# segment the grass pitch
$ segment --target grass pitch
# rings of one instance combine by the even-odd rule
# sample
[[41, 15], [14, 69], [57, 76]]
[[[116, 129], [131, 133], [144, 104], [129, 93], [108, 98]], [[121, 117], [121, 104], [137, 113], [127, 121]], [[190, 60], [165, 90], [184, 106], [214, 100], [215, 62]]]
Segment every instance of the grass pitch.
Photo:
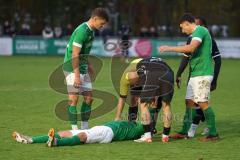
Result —
[[[240, 77], [238, 69], [240, 65], [240, 60], [223, 60], [221, 72], [219, 77], [217, 90], [212, 93], [211, 100], [211, 104], [216, 114], [216, 119], [217, 127], [221, 140], [217, 142], [204, 143], [197, 141], [205, 125], [206, 124], [202, 124], [197, 133], [197, 137], [190, 140], [182, 140], [174, 141], [164, 144], [160, 141], [160, 136], [155, 136], [153, 144], [137, 143], [132, 141], [116, 142], [108, 144], [94, 144], [69, 147], [46, 148], [44, 144], [37, 144], [27, 145], [18, 143], [12, 140], [11, 133], [16, 130], [27, 135], [32, 135], [47, 134], [49, 128], [53, 127], [58, 130], [65, 130], [70, 129], [69, 123], [61, 120], [56, 117], [54, 110], [57, 103], [62, 100], [66, 99], [66, 95], [56, 92], [49, 87], [48, 83], [48, 79], [53, 70], [62, 63], [64, 57], [20, 56], [14, 56], [12, 57], [0, 57], [0, 155], [0, 159], [22, 159], [54, 159], [58, 160], [61, 159], [87, 159], [137, 159], [135, 160], [144, 159], [148, 160], [153, 159], [193, 160], [202, 159], [206, 160], [221, 159], [236, 159], [240, 159], [239, 147], [240, 145], [240, 108], [240, 93], [239, 89]], [[175, 93], [172, 104], [172, 110], [176, 118], [174, 119], [171, 134], [179, 130], [181, 126], [181, 118], [185, 110], [184, 101], [186, 86], [187, 70], [186, 70], [181, 90], [175, 87]], [[115, 91], [111, 84], [110, 75], [110, 59], [103, 59], [104, 65], [93, 87], [107, 91], [116, 95]], [[115, 110], [100, 117], [90, 121], [90, 126], [101, 124], [114, 119]], [[172, 67], [175, 73], [181, 59], [170, 59], [166, 58], [167, 63]], [[159, 119], [157, 126], [158, 130], [162, 131], [162, 124]], [[96, 105], [100, 102], [96, 100], [92, 106]], [[125, 114], [128, 108], [125, 107]]]

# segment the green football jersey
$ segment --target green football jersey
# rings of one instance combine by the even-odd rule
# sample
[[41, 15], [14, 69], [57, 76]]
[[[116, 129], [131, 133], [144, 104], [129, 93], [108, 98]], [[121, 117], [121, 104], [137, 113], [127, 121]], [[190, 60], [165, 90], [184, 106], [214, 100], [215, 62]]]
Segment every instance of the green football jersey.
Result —
[[107, 123], [103, 125], [106, 126], [110, 127], [113, 131], [114, 134], [113, 141], [130, 140], [136, 139], [140, 137], [140, 136], [144, 134], [143, 125], [139, 123], [132, 122], [126, 121], [112, 121]]
[[72, 59], [72, 55], [73, 45], [81, 48], [79, 59], [80, 60], [79, 69], [81, 74], [84, 74], [88, 72], [88, 60], [87, 58], [90, 52], [92, 45], [94, 37], [93, 31], [88, 25], [86, 22], [84, 22], [75, 29], [71, 36], [68, 44], [66, 50], [64, 61], [63, 69], [64, 71], [73, 72]]
[[212, 58], [211, 54], [212, 52], [212, 41], [211, 36], [209, 32], [206, 28], [201, 26], [197, 26], [197, 27], [192, 34], [192, 40], [196, 40], [201, 42], [200, 46], [199, 46], [191, 56], [190, 59], [190, 75], [191, 77], [200, 76], [213, 75], [213, 71]]

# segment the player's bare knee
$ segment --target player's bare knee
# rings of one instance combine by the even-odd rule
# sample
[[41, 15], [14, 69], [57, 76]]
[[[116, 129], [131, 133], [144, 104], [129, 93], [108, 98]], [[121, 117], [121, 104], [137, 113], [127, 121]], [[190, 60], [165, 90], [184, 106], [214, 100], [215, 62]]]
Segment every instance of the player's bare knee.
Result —
[[207, 109], [209, 105], [208, 102], [201, 102], [197, 104], [199, 105], [199, 107], [203, 110]]
[[68, 104], [72, 106], [76, 106], [78, 102], [78, 100], [74, 99], [69, 99]]
[[68, 104], [73, 106], [77, 105], [78, 101], [78, 95], [74, 93], [70, 93], [69, 95], [69, 99]]
[[191, 107], [193, 107], [195, 105], [194, 101], [191, 100], [191, 99], [187, 99], [185, 100], [186, 106]]
[[78, 134], [78, 136], [81, 142], [86, 143], [87, 139], [87, 137], [86, 133], [82, 132]]
[[93, 100], [93, 97], [89, 96], [85, 96], [87, 97], [84, 97], [84, 102], [88, 104], [92, 104]]

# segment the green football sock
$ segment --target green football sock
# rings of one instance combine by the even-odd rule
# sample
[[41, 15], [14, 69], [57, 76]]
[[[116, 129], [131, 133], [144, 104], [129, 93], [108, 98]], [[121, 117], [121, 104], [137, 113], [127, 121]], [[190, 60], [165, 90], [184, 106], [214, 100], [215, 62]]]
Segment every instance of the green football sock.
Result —
[[187, 134], [193, 119], [194, 118], [196, 114], [196, 110], [192, 108], [188, 107], [186, 107], [186, 109], [184, 117], [182, 129], [179, 133], [182, 134]]
[[[49, 137], [47, 136], [49, 135], [39, 135], [41, 136], [36, 136], [32, 137], [33, 143], [46, 143], [47, 142]], [[59, 136], [60, 135], [56, 133], [54, 136], [55, 136], [55, 138], [61, 139], [61, 137]]]
[[86, 103], [87, 102], [83, 102], [81, 108], [81, 121], [88, 121], [90, 117], [91, 111], [91, 105]]
[[206, 120], [207, 126], [208, 124], [209, 131], [209, 135], [214, 136], [218, 135], [217, 134], [215, 123], [215, 115], [213, 109], [210, 107], [206, 108], [208, 109], [203, 110]]
[[83, 141], [82, 143], [77, 135], [74, 136], [70, 138], [67, 138], [57, 139], [57, 146], [71, 146], [83, 144]]
[[77, 111], [76, 106], [68, 106], [68, 112], [70, 123], [73, 125], [77, 125]]

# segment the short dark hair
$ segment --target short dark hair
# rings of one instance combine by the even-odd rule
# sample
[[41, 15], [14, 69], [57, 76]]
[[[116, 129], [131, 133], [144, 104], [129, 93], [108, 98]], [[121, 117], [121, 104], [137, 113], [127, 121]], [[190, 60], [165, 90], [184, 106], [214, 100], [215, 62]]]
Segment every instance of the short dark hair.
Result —
[[199, 19], [200, 21], [200, 25], [204, 26], [205, 28], [207, 26], [207, 22], [205, 18], [200, 16], [196, 16], [195, 19]]
[[104, 8], [98, 7], [100, 8], [96, 8], [92, 11], [91, 16], [92, 17], [97, 16], [107, 21], [108, 22], [109, 21], [109, 17], [107, 12]]
[[186, 13], [181, 17], [180, 22], [180, 24], [186, 21], [190, 23], [195, 23], [195, 19], [193, 15], [190, 13]]

